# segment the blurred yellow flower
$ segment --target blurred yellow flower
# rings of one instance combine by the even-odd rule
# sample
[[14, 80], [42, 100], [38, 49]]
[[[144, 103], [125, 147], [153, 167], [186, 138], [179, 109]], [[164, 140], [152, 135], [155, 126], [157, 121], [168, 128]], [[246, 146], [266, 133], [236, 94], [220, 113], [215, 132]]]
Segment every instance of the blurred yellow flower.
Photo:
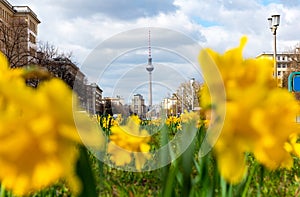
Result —
[[298, 157], [300, 157], [300, 143], [298, 143], [299, 137], [300, 136], [295, 133], [293, 133], [293, 134], [289, 136], [289, 140], [285, 145], [285, 149], [289, 152], [297, 156]]
[[150, 141], [150, 137], [146, 130], [140, 130], [140, 124], [141, 120], [136, 116], [130, 116], [126, 125], [122, 126], [118, 125], [111, 127], [111, 132], [110, 141], [108, 145], [108, 152], [111, 156], [111, 160], [118, 166], [123, 166], [130, 163], [133, 159], [135, 163], [135, 167], [139, 172], [145, 163], [150, 157], [150, 152], [149, 154], [150, 146], [148, 143]]
[[166, 124], [172, 133], [175, 134], [177, 131], [182, 129], [181, 120], [181, 118], [176, 116], [170, 115], [172, 116], [169, 116], [166, 120]]
[[179, 124], [181, 121], [179, 117], [175, 116], [169, 116], [166, 120], [166, 122], [167, 126], [171, 126], [177, 124]]
[[196, 112], [191, 111], [193, 112], [187, 112], [189, 111], [185, 110], [184, 113], [183, 112], [180, 116], [182, 122], [185, 123], [192, 121], [197, 121], [200, 117], [198, 113]]
[[188, 123], [193, 121], [197, 124], [195, 125], [197, 129], [198, 128], [200, 127], [200, 114], [199, 112], [195, 112], [193, 111], [189, 112], [186, 110], [185, 109], [184, 113], [181, 114], [180, 117], [182, 123]]
[[[292, 157], [285, 147], [290, 135], [297, 132], [295, 118], [298, 109], [298, 105], [292, 94], [286, 90], [277, 88], [276, 83], [272, 76], [272, 71], [273, 61], [266, 59], [243, 59], [242, 52], [247, 39], [243, 36], [239, 47], [229, 50], [223, 54], [219, 54], [210, 49], [206, 49], [200, 53], [199, 60], [201, 65], [205, 65], [206, 54], [208, 53], [218, 67], [223, 78], [227, 96], [226, 101], [226, 116], [222, 131], [214, 148], [218, 163], [218, 167], [222, 176], [231, 183], [237, 183], [242, 180], [247, 170], [244, 155], [247, 152], [252, 152], [258, 161], [270, 169], [274, 169], [280, 167], [290, 167], [293, 163]], [[207, 86], [202, 89], [201, 97], [202, 107], [207, 109], [219, 103], [211, 103], [209, 92]]]
[[113, 119], [109, 113], [107, 116], [103, 116], [100, 118], [100, 122], [101, 126], [105, 129], [109, 129], [110, 128], [112, 124], [110, 123], [112, 123], [112, 119]]
[[115, 125], [120, 125], [122, 122], [123, 121], [122, 114], [118, 114], [116, 118], [113, 120], [113, 124], [111, 125], [117, 126]]
[[75, 167], [78, 155], [77, 144], [82, 142], [74, 123], [72, 104], [73, 100], [71, 90], [61, 81], [57, 79], [50, 80], [42, 84], [36, 89], [26, 86], [22, 75], [25, 71], [21, 69], [10, 70], [5, 56], [0, 53], [0, 137], [1, 144], [0, 149], [0, 183], [7, 189], [12, 190], [13, 194], [20, 195], [26, 194], [40, 189], [56, 182], [61, 179], [65, 179], [75, 194], [80, 191], [80, 183], [75, 174]]
[[148, 123], [151, 125], [156, 126], [158, 126], [156, 127], [161, 126], [162, 120], [159, 118], [155, 119], [153, 119]]
[[115, 126], [120, 124], [122, 121], [122, 115], [120, 114], [118, 114], [116, 118], [112, 117], [109, 113], [107, 116], [98, 116], [98, 122], [99, 122], [101, 127], [104, 129], [110, 129], [111, 126]]

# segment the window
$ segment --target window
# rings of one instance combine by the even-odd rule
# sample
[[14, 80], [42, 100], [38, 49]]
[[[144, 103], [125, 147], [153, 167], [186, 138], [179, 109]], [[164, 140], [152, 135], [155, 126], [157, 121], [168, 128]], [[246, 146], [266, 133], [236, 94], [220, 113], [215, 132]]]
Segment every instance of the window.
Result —
[[37, 27], [35, 23], [31, 20], [29, 22], [29, 29], [35, 33], [37, 33]]
[[36, 50], [30, 47], [30, 54], [33, 58], [35, 56], [36, 52]]
[[32, 34], [30, 33], [29, 39], [31, 43], [32, 42], [34, 44], [36, 44], [36, 37]]
[[281, 76], [281, 71], [278, 71], [277, 74], [279, 76]]

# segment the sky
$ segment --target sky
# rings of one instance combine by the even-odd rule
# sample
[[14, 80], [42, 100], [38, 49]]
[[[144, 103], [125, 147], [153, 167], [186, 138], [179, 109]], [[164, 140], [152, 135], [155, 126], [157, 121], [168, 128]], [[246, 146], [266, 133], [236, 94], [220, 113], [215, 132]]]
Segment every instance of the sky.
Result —
[[28, 5], [37, 15], [41, 22], [38, 28], [38, 41], [47, 42], [59, 48], [63, 52], [73, 52], [73, 59], [87, 76], [89, 81], [98, 83], [103, 91], [103, 96], [114, 96], [119, 95], [129, 101], [132, 94], [141, 93], [147, 101], [148, 87], [147, 83], [149, 76], [145, 69], [148, 56], [148, 33], [150, 28], [151, 36], [152, 55], [154, 68], [152, 73], [154, 94], [153, 98], [157, 103], [164, 97], [175, 91], [179, 84], [193, 78], [199, 81], [205, 81], [197, 65], [197, 60], [192, 58], [197, 56], [198, 50], [208, 47], [222, 53], [228, 49], [237, 46], [241, 37], [245, 34], [249, 39], [244, 51], [244, 57], [255, 57], [261, 53], [273, 51], [273, 36], [268, 26], [267, 18], [274, 14], [280, 14], [280, 24], [277, 31], [277, 52], [283, 52], [289, 50], [300, 42], [300, 27], [299, 23], [300, 13], [300, 0], [167, 0], [50, 0], [8, 0], [13, 5]]

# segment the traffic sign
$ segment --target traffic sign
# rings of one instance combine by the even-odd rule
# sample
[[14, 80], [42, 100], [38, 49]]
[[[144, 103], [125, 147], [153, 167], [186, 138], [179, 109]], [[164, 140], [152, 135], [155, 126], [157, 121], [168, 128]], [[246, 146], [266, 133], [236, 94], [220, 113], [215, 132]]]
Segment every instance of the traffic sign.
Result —
[[291, 93], [292, 91], [295, 92], [300, 92], [300, 72], [294, 72], [290, 73], [290, 74], [288, 78], [288, 89]]
[[293, 85], [293, 91], [298, 92], [300, 92], [300, 75], [296, 75], [294, 76]]

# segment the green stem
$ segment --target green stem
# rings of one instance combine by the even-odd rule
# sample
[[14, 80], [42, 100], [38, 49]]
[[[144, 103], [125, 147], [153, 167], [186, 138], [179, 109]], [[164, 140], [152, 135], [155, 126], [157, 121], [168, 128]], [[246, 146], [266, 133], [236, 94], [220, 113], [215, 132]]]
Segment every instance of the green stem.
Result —
[[230, 183], [228, 191], [228, 195], [226, 196], [232, 197], [233, 195], [233, 185], [231, 184]]
[[94, 176], [91, 166], [91, 164], [87, 150], [84, 146], [80, 146], [79, 148], [80, 152], [80, 156], [78, 161], [77, 164], [77, 174], [80, 178], [82, 182], [83, 186], [83, 189], [80, 195], [80, 197], [92, 197], [97, 196], [95, 179]]
[[1, 183], [0, 187], [1, 187], [0, 193], [0, 197], [5, 197], [5, 189], [3, 185]]
[[167, 179], [165, 179], [164, 188], [162, 195], [164, 197], [172, 197], [173, 195], [173, 190], [174, 192], [173, 186], [175, 178], [177, 171], [177, 165], [175, 164], [176, 165], [171, 165], [169, 169], [169, 173], [168, 174]]
[[246, 184], [243, 191], [242, 196], [242, 197], [246, 197], [247, 193], [249, 189], [250, 185], [251, 182], [255, 171], [256, 171], [258, 164], [257, 162], [256, 162], [250, 171], [250, 172], [247, 178]]
[[261, 190], [264, 186], [264, 180], [265, 170], [264, 166], [260, 165], [260, 178], [259, 191], [258, 189], [259, 195], [261, 194]]
[[189, 196], [189, 195], [191, 188], [191, 176], [193, 165], [194, 147], [195, 149], [194, 143], [195, 145], [195, 141], [194, 139], [187, 149], [183, 154], [182, 157], [183, 175], [183, 187], [182, 196]]
[[221, 181], [220, 179], [221, 187], [221, 195], [222, 197], [226, 197], [227, 195], [227, 184], [225, 180], [220, 176]]

